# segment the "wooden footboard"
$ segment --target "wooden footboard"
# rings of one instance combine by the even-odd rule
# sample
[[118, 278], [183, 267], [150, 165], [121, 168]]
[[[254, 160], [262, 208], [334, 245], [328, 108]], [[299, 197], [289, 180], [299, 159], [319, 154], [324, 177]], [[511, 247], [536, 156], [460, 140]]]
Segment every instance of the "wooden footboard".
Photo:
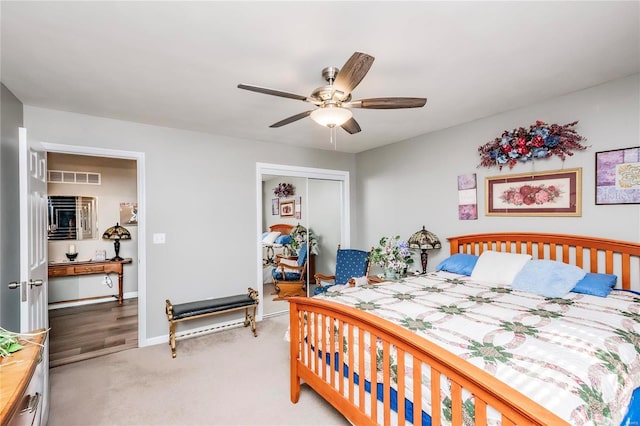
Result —
[[[423, 410], [432, 418], [432, 425], [442, 424], [441, 413], [450, 410], [452, 425], [463, 424], [463, 416], [468, 418], [463, 409], [463, 390], [467, 390], [475, 397], [474, 419], [476, 425], [487, 425], [487, 406], [491, 406], [499, 413], [502, 425], [528, 424], [543, 425], [562, 425], [567, 423], [538, 404], [477, 367], [407, 330], [375, 316], [354, 308], [326, 301], [295, 297], [290, 299], [291, 371], [291, 399], [295, 404], [299, 399], [301, 379], [321, 395], [354, 424], [422, 424]], [[441, 382], [450, 381], [451, 397], [450, 407], [442, 407]], [[430, 389], [430, 407], [423, 406], [424, 385]], [[414, 421], [398, 413], [407, 413], [407, 404], [411, 404]], [[397, 405], [394, 411], [390, 405], [392, 391], [397, 393]], [[368, 393], [361, 384], [363, 378], [371, 383]], [[411, 386], [407, 389], [406, 372], [411, 372]], [[391, 365], [390, 353], [395, 353], [395, 366]], [[434, 378], [423, 384], [425, 376]], [[375, 359], [374, 363], [367, 363], [365, 359]], [[356, 347], [361, 349], [369, 346], [366, 350], [351, 350]], [[326, 329], [335, 331], [332, 333], [323, 333]], [[425, 367], [431, 374], [424, 375]], [[377, 342], [370, 346], [366, 342]], [[382, 399], [380, 403], [370, 403]]]

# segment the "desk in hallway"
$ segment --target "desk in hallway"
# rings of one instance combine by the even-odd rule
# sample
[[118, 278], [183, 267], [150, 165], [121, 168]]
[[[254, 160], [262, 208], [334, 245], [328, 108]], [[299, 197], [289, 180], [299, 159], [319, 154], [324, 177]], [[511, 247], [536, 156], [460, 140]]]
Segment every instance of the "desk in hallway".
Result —
[[118, 300], [119, 305], [122, 305], [123, 299], [123, 265], [132, 263], [132, 258], [127, 258], [117, 261], [92, 261], [80, 262], [72, 261], [56, 263], [49, 263], [48, 268], [48, 278], [96, 274], [101, 274], [118, 273], [118, 295], [114, 295]]

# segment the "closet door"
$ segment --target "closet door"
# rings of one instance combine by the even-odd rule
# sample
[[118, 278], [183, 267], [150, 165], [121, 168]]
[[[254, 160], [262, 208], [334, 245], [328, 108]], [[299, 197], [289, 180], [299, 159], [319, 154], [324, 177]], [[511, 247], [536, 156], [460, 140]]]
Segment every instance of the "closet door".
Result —
[[[343, 181], [309, 178], [307, 183], [308, 189], [308, 223], [310, 229], [317, 240], [317, 252], [315, 258], [315, 272], [332, 276], [335, 272], [335, 267], [337, 246], [342, 243], [342, 220], [343, 202], [342, 191]], [[312, 280], [312, 285], [308, 286], [308, 295], [312, 295], [315, 280]], [[312, 244], [309, 249], [313, 249]]]

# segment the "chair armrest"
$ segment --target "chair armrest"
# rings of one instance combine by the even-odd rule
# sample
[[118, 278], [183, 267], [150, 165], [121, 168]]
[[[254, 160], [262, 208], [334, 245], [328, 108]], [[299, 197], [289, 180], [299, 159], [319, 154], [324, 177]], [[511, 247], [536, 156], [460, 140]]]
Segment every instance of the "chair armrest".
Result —
[[320, 285], [320, 281], [323, 280], [333, 280], [335, 279], [335, 275], [325, 275], [318, 273], [317, 272], [314, 276], [315, 280], [317, 285]]

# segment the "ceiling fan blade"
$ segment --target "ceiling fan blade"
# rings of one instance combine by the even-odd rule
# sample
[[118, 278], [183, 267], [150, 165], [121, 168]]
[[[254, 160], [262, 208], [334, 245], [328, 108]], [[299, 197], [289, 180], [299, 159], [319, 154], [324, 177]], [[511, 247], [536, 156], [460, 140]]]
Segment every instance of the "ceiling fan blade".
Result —
[[360, 126], [359, 125], [356, 120], [352, 117], [343, 124], [341, 126], [344, 130], [350, 134], [354, 134], [360, 132], [361, 130]]
[[272, 89], [252, 85], [244, 84], [238, 84], [238, 88], [265, 94], [282, 97], [294, 99], [303, 101], [307, 101], [307, 97], [299, 95]]
[[333, 85], [334, 91], [339, 91], [343, 93], [345, 98], [349, 95], [354, 88], [359, 84], [368, 72], [375, 58], [364, 53], [359, 52], [355, 52], [347, 61], [339, 71]]
[[373, 98], [356, 100], [342, 106], [352, 108], [375, 109], [391, 109], [414, 108], [422, 107], [427, 103], [427, 98], [392, 97], [387, 97], [383, 98]]
[[280, 127], [294, 122], [309, 116], [313, 110], [309, 110], [292, 116], [273, 124], [268, 127], [275, 128]]

